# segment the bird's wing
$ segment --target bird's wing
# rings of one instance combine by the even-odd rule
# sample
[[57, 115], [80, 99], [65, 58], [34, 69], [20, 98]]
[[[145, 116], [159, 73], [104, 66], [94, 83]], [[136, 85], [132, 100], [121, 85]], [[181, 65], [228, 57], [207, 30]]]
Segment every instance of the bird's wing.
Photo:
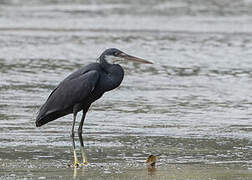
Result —
[[[51, 114], [57, 112], [58, 115], [62, 110], [62, 113], [62, 114], [67, 115], [63, 113], [63, 112], [72, 107], [76, 104], [83, 103], [84, 100], [91, 94], [95, 87], [99, 79], [99, 75], [98, 71], [94, 70], [79, 75], [78, 77], [77, 77], [70, 79], [66, 79], [60, 83], [58, 87], [53, 90], [53, 91], [48, 98], [46, 102], [41, 108], [37, 117], [36, 122], [36, 124], [46, 124], [41, 122], [44, 119]], [[48, 122], [53, 120], [57, 118], [59, 118], [55, 116], [54, 119], [53, 118], [53, 116]]]
[[[83, 67], [72, 73], [61, 82], [61, 84], [66, 81], [70, 81], [74, 79], [78, 78], [83, 75], [91, 71], [90, 69], [94, 69], [97, 68], [97, 63], [92, 63], [88, 65]], [[55, 91], [60, 87], [58, 85], [51, 93], [48, 98], [49, 99], [50, 97], [54, 92]]]

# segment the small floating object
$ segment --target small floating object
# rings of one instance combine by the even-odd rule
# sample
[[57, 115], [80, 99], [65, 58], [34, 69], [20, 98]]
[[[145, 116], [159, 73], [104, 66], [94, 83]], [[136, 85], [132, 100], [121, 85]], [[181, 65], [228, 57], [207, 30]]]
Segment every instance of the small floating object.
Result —
[[146, 161], [146, 163], [148, 167], [153, 167], [151, 168], [155, 167], [155, 165], [158, 159], [158, 157], [154, 155], [149, 155]]

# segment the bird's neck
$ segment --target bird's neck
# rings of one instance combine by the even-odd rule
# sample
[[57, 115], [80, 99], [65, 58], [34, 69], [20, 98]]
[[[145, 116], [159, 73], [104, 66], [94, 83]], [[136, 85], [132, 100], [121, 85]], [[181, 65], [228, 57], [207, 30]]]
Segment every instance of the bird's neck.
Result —
[[104, 59], [100, 59], [100, 64], [102, 68], [106, 73], [106, 76], [104, 78], [104, 87], [106, 87], [106, 91], [112, 90], [120, 85], [123, 79], [124, 75], [124, 71], [122, 67], [118, 64], [111, 64]]
[[107, 61], [106, 62], [105, 56], [104, 58], [103, 56], [99, 58], [99, 61], [102, 68], [107, 72], [110, 68], [112, 65], [112, 64]]

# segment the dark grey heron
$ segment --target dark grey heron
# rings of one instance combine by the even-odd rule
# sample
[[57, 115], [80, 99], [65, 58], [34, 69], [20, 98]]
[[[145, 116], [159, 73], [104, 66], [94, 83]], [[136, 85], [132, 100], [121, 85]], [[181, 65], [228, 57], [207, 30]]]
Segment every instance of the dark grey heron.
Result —
[[90, 64], [74, 72], [67, 77], [52, 91], [47, 100], [41, 107], [39, 111], [38, 115], [36, 119], [36, 126], [39, 127], [49, 122], [59, 118], [66, 115], [73, 113], [73, 121], [71, 135], [73, 145], [74, 159], [74, 163], [75, 167], [80, 165], [76, 155], [74, 137], [74, 129], [77, 113], [82, 110], [82, 117], [79, 126], [78, 131], [78, 135], [80, 140], [80, 144], [82, 148], [82, 152], [83, 164], [87, 163], [86, 161], [82, 136], [82, 129], [85, 117], [86, 114], [91, 104], [102, 96], [106, 92], [114, 89], [118, 87], [121, 83], [123, 79], [124, 75], [124, 71], [122, 67], [118, 64], [113, 63], [123, 60], [128, 60], [141, 63], [153, 64], [146, 60], [129, 55], [115, 48], [111, 48], [104, 51], [98, 58], [99, 62]]

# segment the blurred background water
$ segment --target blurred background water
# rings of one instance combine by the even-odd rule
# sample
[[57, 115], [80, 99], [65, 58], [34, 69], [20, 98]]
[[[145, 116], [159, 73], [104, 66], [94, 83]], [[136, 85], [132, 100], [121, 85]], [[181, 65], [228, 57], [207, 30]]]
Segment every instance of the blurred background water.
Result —
[[[219, 179], [252, 179], [252, 111], [252, 0], [172, 0], [168, 1], [160, 0], [151, 1], [135, 0], [98, 0], [94, 1], [82, 0], [0, 0], [0, 179], [6, 179], [49, 178], [70, 179], [74, 177], [80, 179]], [[89, 166], [75, 170], [66, 166], [73, 162], [70, 136], [72, 119], [70, 115], [50, 123], [40, 128], [36, 128], [34, 123], [37, 111], [57, 84], [69, 74], [82, 66], [95, 61], [102, 51], [111, 47], [116, 47], [127, 53], [153, 61], [154, 65], [122, 64], [127, 73], [122, 84], [118, 89], [105, 94], [103, 98], [94, 103], [87, 115], [84, 128], [84, 140]], [[145, 166], [145, 160], [149, 154], [159, 155], [158, 167], [153, 171], [148, 171]]]

